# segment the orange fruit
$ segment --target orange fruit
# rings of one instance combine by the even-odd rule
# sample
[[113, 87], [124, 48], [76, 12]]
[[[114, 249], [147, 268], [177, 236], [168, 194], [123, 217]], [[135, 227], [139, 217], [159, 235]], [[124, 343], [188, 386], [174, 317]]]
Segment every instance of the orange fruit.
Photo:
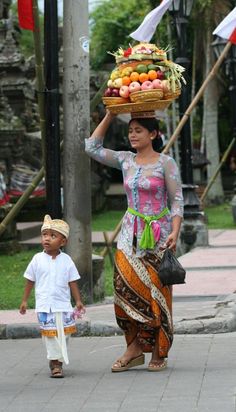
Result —
[[133, 81], [138, 81], [139, 79], [139, 73], [134, 71], [134, 73], [133, 71], [130, 75], [130, 79], [133, 83]]
[[150, 81], [151, 80], [155, 80], [157, 78], [157, 74], [156, 70], [149, 70], [148, 73]]
[[146, 73], [141, 73], [139, 76], [139, 81], [142, 83], [148, 80], [149, 80], [149, 75]]
[[124, 76], [122, 79], [122, 84], [128, 86], [129, 86], [129, 85], [131, 82], [131, 78], [128, 76]]

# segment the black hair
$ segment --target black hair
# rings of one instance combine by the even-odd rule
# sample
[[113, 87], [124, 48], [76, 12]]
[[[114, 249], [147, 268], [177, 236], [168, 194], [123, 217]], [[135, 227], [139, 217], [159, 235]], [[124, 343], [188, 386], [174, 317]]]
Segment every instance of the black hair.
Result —
[[157, 134], [156, 138], [152, 140], [152, 145], [154, 150], [158, 152], [161, 151], [162, 147], [163, 147], [163, 143], [162, 139], [159, 134], [159, 123], [157, 119], [155, 118], [131, 118], [130, 122], [129, 120], [129, 125], [130, 127], [130, 123], [134, 120], [138, 122], [139, 124], [150, 132], [156, 131], [158, 133]]

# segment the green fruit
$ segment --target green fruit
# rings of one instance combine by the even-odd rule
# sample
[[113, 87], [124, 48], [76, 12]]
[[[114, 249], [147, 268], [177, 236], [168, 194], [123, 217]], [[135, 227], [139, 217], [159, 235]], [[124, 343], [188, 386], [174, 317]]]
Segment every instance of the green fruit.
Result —
[[143, 64], [140, 64], [135, 67], [135, 72], [136, 70], [139, 74], [142, 73], [146, 73], [148, 72], [148, 68], [147, 66]]
[[157, 66], [153, 64], [149, 64], [147, 67], [149, 72], [149, 70], [156, 70], [157, 68]]

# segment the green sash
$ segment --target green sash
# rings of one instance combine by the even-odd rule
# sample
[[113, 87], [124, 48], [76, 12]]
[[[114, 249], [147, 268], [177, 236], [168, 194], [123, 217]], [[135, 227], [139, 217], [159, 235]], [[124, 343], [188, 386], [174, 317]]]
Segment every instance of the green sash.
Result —
[[139, 245], [141, 249], [154, 249], [156, 244], [153, 232], [151, 223], [156, 220], [158, 220], [165, 216], [165, 215], [169, 213], [169, 209], [167, 207], [164, 209], [162, 211], [159, 215], [147, 216], [143, 214], [142, 214], [135, 210], [129, 207], [128, 207], [127, 211], [134, 215], [139, 217], [143, 219], [145, 223], [145, 226], [143, 231], [142, 234]]

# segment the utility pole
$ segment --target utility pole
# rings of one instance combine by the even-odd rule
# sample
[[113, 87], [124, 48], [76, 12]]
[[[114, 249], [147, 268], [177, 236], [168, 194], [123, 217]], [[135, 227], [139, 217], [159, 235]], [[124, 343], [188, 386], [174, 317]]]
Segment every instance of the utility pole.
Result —
[[47, 212], [54, 218], [61, 218], [61, 185], [60, 150], [60, 138], [59, 115], [59, 76], [58, 53], [58, 23], [57, 0], [44, 0], [44, 14], [45, 18], [44, 31], [44, 43], [45, 65], [45, 79], [46, 99], [45, 97], [46, 107], [45, 113], [46, 121], [45, 157], [46, 173], [46, 184]]
[[84, 148], [84, 140], [90, 136], [90, 105], [89, 82], [88, 17], [88, 0], [64, 0], [63, 25], [63, 59], [64, 73], [63, 96], [64, 128], [64, 164], [63, 169], [64, 183], [64, 212], [65, 218], [70, 226], [70, 235], [67, 247], [67, 251], [75, 262], [81, 276], [80, 288], [87, 303], [91, 303], [93, 299], [92, 262], [91, 227], [91, 192], [90, 159], [85, 153]]

